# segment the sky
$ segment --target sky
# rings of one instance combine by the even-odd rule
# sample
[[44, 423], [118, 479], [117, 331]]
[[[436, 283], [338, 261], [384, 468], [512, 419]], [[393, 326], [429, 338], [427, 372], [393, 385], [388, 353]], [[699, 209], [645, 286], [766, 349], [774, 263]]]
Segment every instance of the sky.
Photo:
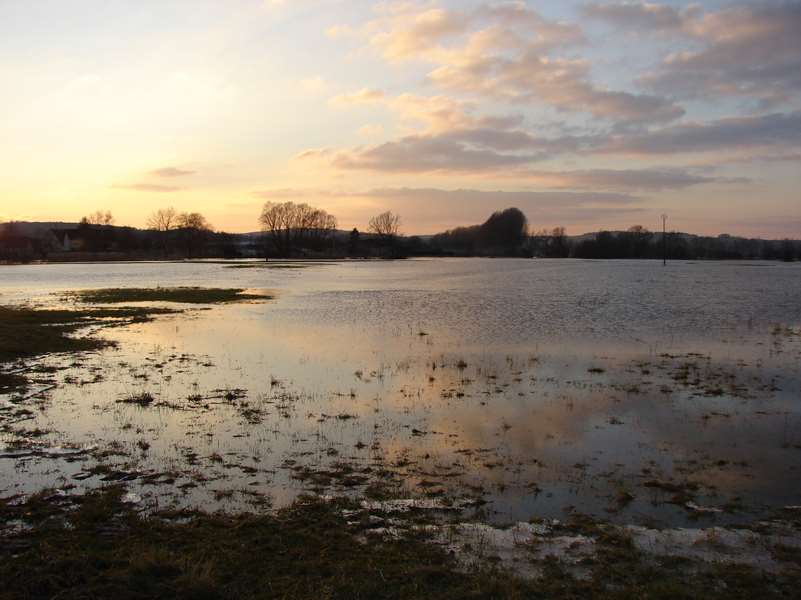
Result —
[[365, 228], [370, 217], [387, 209], [399, 213], [406, 234], [427, 234], [482, 221], [495, 210], [515, 205], [525, 212], [534, 230], [564, 225], [571, 234], [641, 225], [657, 230], [665, 213], [671, 229], [703, 234], [726, 233], [770, 238], [801, 237], [801, 0], [664, 2], [563, 0], [516, 2], [451, 1], [259, 0], [0, 0], [0, 220], [76, 220], [99, 209], [112, 211], [118, 224], [143, 226], [154, 209], [171, 206], [180, 212], [202, 212], [217, 230], [254, 231], [264, 202], [305, 202], [333, 213], [342, 229]]

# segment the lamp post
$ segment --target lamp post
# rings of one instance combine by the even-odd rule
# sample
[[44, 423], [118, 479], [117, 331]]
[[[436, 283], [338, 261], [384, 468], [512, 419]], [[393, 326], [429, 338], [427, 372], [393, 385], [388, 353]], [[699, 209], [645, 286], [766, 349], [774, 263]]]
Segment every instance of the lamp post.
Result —
[[663, 224], [663, 236], [662, 240], [663, 244], [663, 266], [666, 266], [667, 260], [667, 248], [666, 227], [667, 215], [663, 213], [661, 217]]

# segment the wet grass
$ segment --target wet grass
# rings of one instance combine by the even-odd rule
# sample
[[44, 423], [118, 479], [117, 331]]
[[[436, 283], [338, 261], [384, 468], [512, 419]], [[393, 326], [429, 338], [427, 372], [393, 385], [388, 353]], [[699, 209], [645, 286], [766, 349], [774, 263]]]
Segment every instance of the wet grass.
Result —
[[190, 304], [217, 304], [270, 299], [270, 296], [244, 293], [245, 289], [237, 288], [167, 287], [156, 287], [154, 288], [113, 288], [86, 290], [71, 292], [68, 296], [88, 304], [109, 304], [135, 302], [164, 302]]
[[84, 310], [49, 310], [26, 307], [0, 307], [0, 363], [51, 353], [95, 350], [108, 345], [107, 341], [91, 338], [70, 336], [78, 330], [91, 325], [111, 325], [146, 320], [154, 315], [174, 312], [163, 309], [147, 308], [94, 309]]
[[641, 555], [626, 536], [598, 533], [599, 555], [588, 564], [588, 576], [577, 580], [556, 557], [540, 561], [540, 577], [526, 581], [499, 567], [491, 557], [465, 571], [445, 548], [429, 543], [421, 534], [398, 538], [365, 534], [371, 523], [366, 517], [348, 521], [342, 511], [357, 505], [308, 499], [282, 511], [256, 514], [157, 513], [145, 518], [127, 503], [123, 486], [112, 486], [79, 498], [44, 491], [23, 503], [0, 501], [0, 578], [4, 583], [0, 598], [116, 598], [120, 600], [154, 598], [240, 599], [263, 598], [307, 599], [328, 598], [513, 598], [562, 599], [593, 598], [602, 600], [719, 598], [791, 598], [801, 579], [797, 571], [766, 575], [744, 567], [688, 564], [680, 559], [650, 560]]
[[101, 341], [72, 338], [65, 335], [78, 328], [78, 322], [85, 318], [85, 314], [56, 310], [39, 310], [23, 308], [0, 307], [0, 362], [52, 352], [78, 351], [95, 349], [103, 346]]
[[275, 514], [230, 516], [197, 514], [177, 522], [156, 517], [143, 519], [123, 503], [123, 488], [111, 488], [85, 497], [74, 512], [64, 514], [62, 522], [56, 520], [61, 515], [40, 496], [28, 507], [4, 511], [10, 516], [20, 513], [34, 521], [33, 529], [6, 540], [0, 552], [0, 577], [6, 584], [0, 597], [7, 598], [210, 598], [408, 598], [521, 597], [524, 586], [496, 573], [466, 577], [457, 572], [446, 553], [419, 540], [359, 543], [355, 530], [347, 524], [336, 505], [317, 502], [295, 506]]
[[17, 374], [5, 373], [0, 372], [0, 392], [24, 386], [28, 382], [25, 378]]
[[126, 397], [117, 401], [120, 403], [134, 404], [141, 406], [148, 406], [153, 403], [155, 399], [153, 395], [147, 392], [144, 392], [137, 394]]

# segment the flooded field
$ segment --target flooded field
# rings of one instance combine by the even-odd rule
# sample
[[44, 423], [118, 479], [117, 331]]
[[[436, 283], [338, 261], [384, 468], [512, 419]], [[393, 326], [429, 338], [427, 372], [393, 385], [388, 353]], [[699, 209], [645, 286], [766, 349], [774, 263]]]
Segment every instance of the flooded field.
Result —
[[303, 493], [378, 499], [405, 498], [469, 507], [476, 517], [495, 523], [561, 518], [572, 511], [623, 524], [666, 527], [750, 522], [801, 506], [801, 267], [793, 264], [627, 262], [448, 259], [387, 262], [303, 263], [163, 263], [0, 266], [0, 304], [71, 308], [85, 301], [67, 293], [83, 289], [194, 286], [243, 289], [258, 297], [219, 304], [159, 302], [147, 304], [177, 310], [116, 326], [95, 323], [73, 335], [91, 335], [113, 344], [78, 354], [50, 354], [4, 365], [2, 371], [28, 379], [27, 386], [0, 395], [0, 496], [26, 495], [45, 488], [80, 491], [123, 481], [137, 504], [233, 510], [286, 506]]

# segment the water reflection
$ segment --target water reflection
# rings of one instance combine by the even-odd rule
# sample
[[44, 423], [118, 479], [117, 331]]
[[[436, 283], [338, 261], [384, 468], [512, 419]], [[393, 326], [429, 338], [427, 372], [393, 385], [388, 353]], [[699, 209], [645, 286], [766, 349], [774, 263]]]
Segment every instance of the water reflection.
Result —
[[[0, 488], [4, 494], [50, 486], [93, 486], [123, 478], [151, 501], [241, 509], [266, 496], [277, 506], [306, 491], [475, 495], [488, 501], [488, 516], [498, 521], [562, 515], [566, 507], [621, 520], [685, 523], [697, 517], [687, 502], [730, 509], [718, 519], [734, 521], [801, 500], [796, 482], [801, 459], [801, 337], [771, 325], [799, 326], [801, 283], [796, 266], [677, 265], [664, 272], [650, 264], [478, 260], [326, 265], [302, 270], [225, 269], [222, 265], [115, 265], [105, 275], [84, 264], [19, 268], [0, 284], [4, 301], [24, 299], [53, 302], [52, 290], [74, 289], [76, 278], [100, 287], [170, 283], [279, 290], [276, 301], [211, 308], [101, 332], [118, 346], [77, 360], [49, 357], [37, 362], [59, 368], [47, 377], [57, 383], [28, 420], [8, 426], [3, 434], [6, 443], [38, 429], [50, 432], [36, 439], [51, 444], [98, 445], [90, 454], [60, 459], [33, 457], [0, 461]], [[146, 391], [155, 402], [144, 407], [119, 401]]]

